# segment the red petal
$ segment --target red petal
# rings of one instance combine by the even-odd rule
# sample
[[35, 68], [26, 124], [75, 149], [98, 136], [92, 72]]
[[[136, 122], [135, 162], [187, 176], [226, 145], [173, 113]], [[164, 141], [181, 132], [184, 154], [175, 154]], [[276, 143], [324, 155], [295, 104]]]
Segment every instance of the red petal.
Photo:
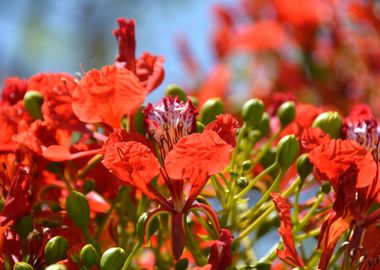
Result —
[[148, 53], [143, 53], [136, 63], [136, 74], [139, 79], [150, 93], [152, 91], [156, 88], [161, 84], [164, 79], [164, 71], [163, 64], [164, 60], [163, 57], [157, 56], [152, 55]]
[[8, 194], [6, 198], [4, 207], [0, 214], [0, 227], [5, 225], [12, 220], [17, 220], [22, 217], [30, 213], [31, 209], [30, 196], [29, 192], [30, 182], [30, 178], [26, 171], [22, 169], [19, 169], [14, 177]]
[[68, 148], [60, 145], [51, 145], [45, 150], [44, 150], [42, 154], [44, 158], [49, 159], [47, 160], [58, 162], [70, 160], [72, 159], [71, 154]]
[[95, 212], [98, 213], [107, 213], [111, 206], [110, 205], [105, 199], [96, 192], [94, 191], [92, 191], [86, 194], [86, 199], [88, 200], [90, 208], [90, 210]]
[[104, 157], [102, 162], [104, 166], [120, 179], [126, 182], [144, 193], [151, 198], [156, 198], [149, 190], [148, 185], [153, 178], [159, 174], [160, 165], [157, 159], [153, 154], [148, 147], [140, 143], [132, 141], [127, 142], [119, 142], [104, 148]]
[[317, 128], [308, 128], [304, 130], [303, 129], [301, 140], [302, 149], [303, 148], [308, 152], [319, 146], [324, 143], [328, 142], [330, 140], [330, 136], [322, 131], [321, 129]]
[[226, 229], [222, 229], [220, 233], [220, 237], [219, 240], [214, 241], [211, 245], [210, 251], [210, 255], [208, 263], [212, 265], [211, 269], [215, 269], [222, 270], [226, 269], [230, 266], [232, 262], [232, 258], [231, 245], [233, 239], [230, 231]]
[[172, 151], [167, 156], [165, 160], [165, 168], [170, 178], [183, 180], [188, 179], [193, 180], [220, 172], [226, 167], [229, 162], [232, 147], [219, 137], [214, 131], [207, 130], [200, 134], [197, 133], [181, 138], [174, 147]]
[[355, 164], [359, 170], [356, 186], [356, 188], [361, 188], [371, 185], [376, 175], [376, 164], [371, 153], [357, 143], [350, 140], [339, 140], [332, 140], [317, 147], [309, 153], [309, 159], [314, 164], [315, 168], [320, 176], [330, 181], [335, 189], [337, 188], [338, 180], [339, 176], [351, 166], [349, 165]]
[[113, 65], [105, 66], [99, 71], [94, 69], [86, 73], [82, 79], [78, 83], [77, 87], [74, 91], [73, 96], [73, 102], [72, 106], [75, 113], [82, 122], [92, 123], [103, 122], [114, 127], [120, 127], [120, 122], [123, 116], [129, 113], [133, 113], [143, 102], [147, 94], [147, 90], [142, 85], [136, 76], [131, 72], [123, 68], [118, 68]]
[[281, 225], [278, 231], [281, 236], [283, 240], [284, 246], [284, 250], [277, 249], [277, 254], [279, 258], [288, 264], [295, 267], [303, 267], [304, 265], [301, 258], [299, 256], [295, 247], [293, 238], [292, 233], [292, 226], [290, 216], [290, 205], [286, 201], [280, 194], [276, 193], [271, 193], [271, 196], [274, 203], [278, 212], [279, 217], [281, 222]]
[[237, 120], [233, 118], [230, 114], [221, 114], [216, 117], [216, 120], [210, 123], [206, 126], [205, 130], [212, 130], [216, 132], [224, 141], [234, 147], [236, 146], [236, 130], [239, 126], [239, 124]]
[[284, 44], [286, 35], [282, 25], [275, 21], [261, 21], [254, 24], [247, 25], [240, 28], [237, 32], [233, 41], [233, 45], [236, 49], [241, 50], [247, 52], [254, 52], [260, 50], [274, 50], [280, 48]]

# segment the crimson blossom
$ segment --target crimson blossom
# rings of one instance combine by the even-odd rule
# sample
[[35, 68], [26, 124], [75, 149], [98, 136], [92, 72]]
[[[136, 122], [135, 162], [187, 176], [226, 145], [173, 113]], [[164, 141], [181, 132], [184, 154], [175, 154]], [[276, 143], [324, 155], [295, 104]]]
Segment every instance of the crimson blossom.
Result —
[[[216, 120], [208, 125], [202, 133], [195, 133], [196, 123], [196, 112], [190, 100], [183, 102], [171, 97], [165, 97], [160, 103], [154, 106], [150, 104], [144, 109], [146, 127], [147, 131], [154, 140], [159, 154], [156, 156], [149, 144], [134, 140], [130, 140], [124, 130], [120, 130], [108, 139], [103, 148], [104, 157], [102, 163], [115, 175], [123, 181], [139, 190], [161, 206], [150, 214], [150, 218], [162, 214], [171, 214], [171, 225], [172, 249], [175, 260], [180, 258], [186, 243], [185, 228], [185, 218], [192, 211], [201, 211], [210, 219], [218, 233], [221, 233], [218, 219], [214, 211], [207, 204], [194, 202], [211, 176], [224, 170], [229, 162], [230, 154], [235, 143], [233, 135], [238, 125], [237, 121], [227, 114], [218, 116]], [[158, 182], [164, 183], [170, 195], [169, 199], [159, 192], [154, 180], [158, 175]], [[186, 197], [184, 190], [188, 190]]]

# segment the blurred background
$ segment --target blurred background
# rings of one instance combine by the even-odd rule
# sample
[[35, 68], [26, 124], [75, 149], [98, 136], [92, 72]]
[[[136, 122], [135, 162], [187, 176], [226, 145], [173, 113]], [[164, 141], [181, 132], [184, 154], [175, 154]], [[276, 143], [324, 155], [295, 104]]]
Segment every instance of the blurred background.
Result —
[[194, 55], [205, 70], [211, 67], [213, 59], [209, 39], [213, 21], [211, 7], [217, 3], [222, 4], [232, 3], [233, 0], [184, 1], [170, 0], [155, 1], [145, 0], [77, 1], [73, 0], [59, 1], [35, 1], [22, 0], [18, 1], [0, 1], [0, 76], [1, 86], [5, 77], [18, 76], [25, 78], [39, 72], [64, 72], [72, 74], [80, 70], [80, 62], [86, 70], [93, 68], [99, 68], [106, 64], [112, 64], [117, 52], [117, 42], [111, 31], [118, 26], [114, 19], [118, 17], [134, 18], [136, 22], [137, 57], [145, 51], [164, 56], [165, 60], [164, 66], [166, 74], [164, 83], [149, 98], [153, 101], [157, 101], [166, 85], [173, 82], [180, 83], [184, 81], [185, 74], [181, 65], [176, 44], [179, 37], [186, 37], [193, 51]]

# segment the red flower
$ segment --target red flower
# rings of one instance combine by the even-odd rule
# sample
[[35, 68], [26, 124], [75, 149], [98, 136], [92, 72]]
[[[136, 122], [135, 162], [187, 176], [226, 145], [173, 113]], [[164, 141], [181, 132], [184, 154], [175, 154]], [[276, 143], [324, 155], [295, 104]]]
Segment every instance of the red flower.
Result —
[[83, 78], [79, 81], [76, 89], [74, 90], [72, 107], [74, 112], [81, 121], [89, 123], [95, 123], [102, 122], [114, 127], [120, 127], [120, 121], [124, 115], [135, 112], [138, 107], [143, 103], [147, 94], [147, 90], [141, 84], [137, 77], [131, 72], [126, 69], [118, 68], [113, 65], [105, 66], [100, 70], [93, 69], [85, 74]]
[[8, 77], [10, 78], [6, 78], [4, 82], [4, 86], [2, 90], [2, 102], [5, 102], [10, 105], [15, 105], [18, 101], [22, 100], [27, 89], [25, 80], [17, 77]]
[[[185, 243], [184, 218], [193, 209], [206, 212], [219, 230], [219, 222], [212, 209], [206, 205], [202, 204], [192, 205], [211, 175], [222, 171], [228, 163], [232, 147], [227, 143], [212, 130], [206, 130], [202, 133], [189, 134], [194, 131], [195, 112], [190, 101], [184, 103], [172, 98], [164, 98], [163, 102], [155, 106], [149, 105], [145, 111], [147, 130], [156, 141], [160, 156], [163, 163], [162, 167], [152, 151], [144, 144], [134, 141], [122, 141], [124, 136], [112, 136], [106, 143], [103, 149], [104, 155], [103, 164], [113, 173], [123, 181], [136, 188], [163, 207], [154, 211], [152, 215], [160, 211], [170, 212], [172, 216], [172, 247], [174, 258], [179, 259], [183, 251]], [[158, 174], [167, 185], [171, 198], [167, 199], [151, 184], [151, 180]], [[184, 193], [185, 180], [190, 180], [190, 190], [186, 199]], [[213, 127], [219, 130], [213, 122]]]
[[223, 114], [216, 116], [216, 120], [206, 126], [205, 130], [212, 130], [216, 132], [224, 141], [233, 147], [237, 146], [236, 145], [236, 130], [239, 126], [238, 121], [235, 119], [229, 114]]
[[356, 188], [362, 188], [370, 185], [375, 177], [377, 168], [371, 153], [358, 144], [350, 140], [339, 140], [332, 140], [317, 147], [309, 153], [309, 160], [313, 163], [318, 174], [322, 179], [320, 180], [329, 180], [333, 186], [335, 190], [337, 189], [339, 176], [343, 173], [354, 163], [359, 168], [358, 177], [356, 184]]
[[282, 238], [284, 246], [284, 250], [277, 249], [277, 254], [279, 258], [288, 264], [294, 267], [305, 267], [295, 248], [294, 241], [292, 234], [292, 226], [290, 216], [290, 205], [286, 201], [280, 194], [276, 193], [271, 193], [271, 196], [274, 203], [278, 212], [279, 217], [281, 222], [281, 225], [278, 231]]
[[211, 264], [211, 270], [222, 270], [226, 269], [230, 266], [232, 262], [231, 245], [233, 238], [230, 231], [226, 229], [221, 229], [220, 233], [220, 237], [219, 240], [215, 240], [211, 245], [210, 250], [210, 256], [207, 264]]
[[117, 39], [119, 44], [119, 52], [115, 60], [115, 66], [125, 68], [134, 73], [146, 89], [151, 92], [161, 84], [164, 78], [164, 73], [163, 64], [164, 60], [162, 57], [149, 54], [151, 53], [144, 52], [139, 59], [135, 59], [136, 42], [135, 39], [135, 20], [127, 20], [124, 18], [119, 18], [116, 20], [120, 26], [112, 32]]
[[330, 140], [330, 136], [322, 131], [320, 128], [308, 128], [304, 130], [303, 130], [302, 134], [301, 141], [302, 148], [308, 152], [319, 146], [324, 143], [329, 141]]
[[22, 217], [30, 213], [31, 209], [30, 195], [29, 193], [30, 181], [30, 177], [24, 169], [19, 169], [14, 177], [8, 194], [6, 198], [4, 207], [0, 214], [0, 226], [4, 226], [11, 221], [16, 221]]

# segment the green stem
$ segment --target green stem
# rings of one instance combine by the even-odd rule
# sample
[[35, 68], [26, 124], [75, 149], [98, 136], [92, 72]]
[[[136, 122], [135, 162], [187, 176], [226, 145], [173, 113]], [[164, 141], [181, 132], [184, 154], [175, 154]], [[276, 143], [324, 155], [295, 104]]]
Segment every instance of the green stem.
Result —
[[268, 140], [260, 150], [256, 156], [253, 160], [252, 163], [252, 167], [256, 166], [258, 163], [263, 157], [271, 147], [273, 143], [278, 137], [281, 131], [281, 130], [277, 132], [270, 138]]
[[234, 197], [234, 200], [237, 200], [244, 196], [247, 193], [265, 176], [271, 172], [278, 167], [278, 165], [277, 163], [273, 163], [272, 165], [268, 167], [253, 179], [250, 182], [247, 186]]
[[[264, 222], [269, 215], [275, 210], [275, 207], [273, 203], [271, 203], [267, 210], [266, 210], [245, 229], [240, 234], [240, 235], [232, 242], [237, 243], [243, 239], [247, 236], [254, 230], [260, 226], [262, 222]], [[283, 197], [287, 198], [291, 195], [299, 184], [301, 178], [297, 178], [297, 180], [283, 193]], [[250, 213], [255, 212], [254, 210]], [[279, 177], [281, 174], [280, 172]]]
[[186, 245], [192, 254], [198, 266], [199, 265], [203, 265], [207, 264], [208, 260], [207, 259], [200, 250], [197, 246], [193, 237], [193, 235], [191, 231], [185, 223], [186, 242]]
[[95, 156], [90, 159], [87, 163], [84, 168], [83, 168], [79, 171], [78, 172], [78, 178], [84, 178], [89, 172], [91, 170], [103, 159], [103, 155], [99, 154], [96, 154]]
[[320, 204], [324, 198], [325, 194], [323, 193], [321, 193], [317, 195], [317, 199], [312, 206], [305, 217], [302, 220], [294, 229], [295, 231], [296, 232], [302, 229], [309, 221], [314, 215]]

